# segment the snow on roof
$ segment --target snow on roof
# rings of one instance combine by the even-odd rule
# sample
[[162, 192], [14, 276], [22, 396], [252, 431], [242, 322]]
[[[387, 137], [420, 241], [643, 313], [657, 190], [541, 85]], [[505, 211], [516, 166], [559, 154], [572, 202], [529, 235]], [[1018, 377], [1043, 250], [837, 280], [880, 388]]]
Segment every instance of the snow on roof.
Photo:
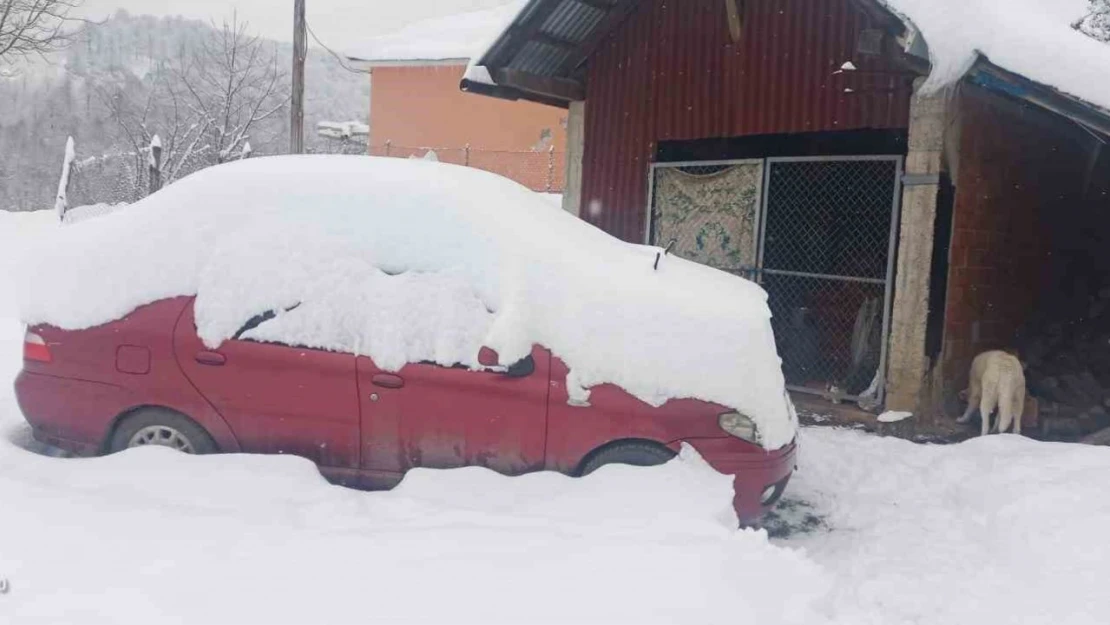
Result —
[[563, 211], [519, 184], [482, 170], [433, 162], [358, 156], [290, 156], [248, 159], [203, 170], [117, 212], [53, 231], [42, 239], [20, 305], [23, 321], [79, 330], [120, 318], [138, 306], [167, 297], [196, 294], [197, 331], [207, 346], [216, 347], [261, 312], [279, 311], [245, 337], [366, 355], [384, 369], [397, 370], [407, 363], [425, 361], [478, 367], [477, 354], [483, 344], [499, 352], [503, 365], [526, 356], [536, 344], [549, 348], [568, 365], [567, 388], [574, 400], [588, 401], [590, 386], [612, 382], [652, 405], [683, 397], [699, 398], [739, 410], [755, 420], [764, 446], [774, 450], [794, 437], [795, 418], [787, 400], [764, 290], [749, 281], [670, 255], [653, 268], [659, 248], [623, 242]]
[[[1073, 25], [1089, 14], [1091, 6], [1086, 0], [875, 0], [898, 15], [907, 26], [920, 32], [929, 50], [932, 71], [925, 89], [932, 90], [957, 82], [966, 73], [981, 54], [998, 66], [1106, 109], [1110, 111], [1110, 46], [1076, 30]], [[493, 35], [484, 46], [476, 49], [464, 78], [471, 82], [493, 85], [489, 71], [478, 63], [500, 38]], [[492, 29], [497, 34], [506, 32], [517, 15], [507, 11], [501, 17], [500, 27]]]
[[966, 73], [981, 53], [997, 66], [1110, 110], [1110, 45], [1098, 41], [1076, 30], [1073, 25], [1089, 13], [1090, 4], [1085, 0], [888, 0], [879, 0], [920, 32], [928, 46], [932, 69], [926, 88], [936, 88], [956, 82]]
[[317, 123], [317, 134], [326, 138], [339, 139], [349, 139], [356, 136], [365, 136], [369, 134], [369, 125], [362, 122], [356, 121], [335, 122], [333, 121], [321, 121]]
[[515, 0], [496, 8], [430, 19], [414, 23], [394, 33], [374, 38], [348, 52], [347, 56], [354, 60], [374, 62], [400, 62], [458, 60], [465, 61], [497, 34], [519, 11], [525, 0]]

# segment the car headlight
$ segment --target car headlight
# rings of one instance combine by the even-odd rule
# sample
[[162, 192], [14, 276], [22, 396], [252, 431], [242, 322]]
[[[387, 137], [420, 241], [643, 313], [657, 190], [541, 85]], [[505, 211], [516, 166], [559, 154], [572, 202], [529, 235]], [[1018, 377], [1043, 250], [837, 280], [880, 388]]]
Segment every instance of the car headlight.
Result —
[[750, 418], [738, 412], [728, 412], [720, 415], [718, 421], [719, 425], [724, 431], [733, 436], [752, 443], [758, 444], [759, 440], [758, 432], [755, 424]]

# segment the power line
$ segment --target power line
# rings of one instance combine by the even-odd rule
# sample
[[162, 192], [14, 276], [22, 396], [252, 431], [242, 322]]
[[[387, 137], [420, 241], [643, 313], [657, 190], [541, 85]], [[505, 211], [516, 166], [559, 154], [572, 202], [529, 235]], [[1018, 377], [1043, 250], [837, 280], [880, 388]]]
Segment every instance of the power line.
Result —
[[320, 40], [315, 34], [310, 25], [306, 19], [305, 24], [308, 32], [314, 41], [336, 59], [336, 60], [342, 68], [352, 73], [369, 75], [372, 71], [359, 69], [348, 66], [342, 56], [338, 54]]

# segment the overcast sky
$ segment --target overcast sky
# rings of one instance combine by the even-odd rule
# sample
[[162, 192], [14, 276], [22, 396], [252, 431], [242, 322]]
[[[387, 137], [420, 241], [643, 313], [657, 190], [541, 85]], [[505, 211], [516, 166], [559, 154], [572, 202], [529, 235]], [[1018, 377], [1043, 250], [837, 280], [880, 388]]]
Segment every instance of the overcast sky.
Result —
[[[508, 0], [306, 0], [307, 19], [314, 32], [328, 46], [339, 51], [351, 45], [357, 45], [361, 38], [390, 32], [410, 22], [431, 17], [483, 9], [503, 4]], [[273, 39], [291, 40], [293, 0], [84, 0], [83, 14], [91, 18], [106, 17], [121, 8], [134, 14], [179, 15], [190, 18], [219, 21], [236, 11], [240, 19], [245, 19], [256, 32]]]

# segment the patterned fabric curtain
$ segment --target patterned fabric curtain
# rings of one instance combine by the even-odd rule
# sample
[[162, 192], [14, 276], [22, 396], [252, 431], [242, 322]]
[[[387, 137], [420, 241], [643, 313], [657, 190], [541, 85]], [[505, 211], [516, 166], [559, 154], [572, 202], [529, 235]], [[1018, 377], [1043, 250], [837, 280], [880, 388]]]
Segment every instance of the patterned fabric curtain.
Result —
[[[732, 272], [751, 270], [756, 265], [757, 229], [756, 224], [763, 178], [763, 162], [759, 161], [718, 168], [696, 167], [689, 168], [656, 167], [652, 223], [654, 244], [665, 247], [672, 239], [677, 240], [673, 252], [684, 258]], [[704, 174], [697, 173], [698, 169], [709, 172]]]

